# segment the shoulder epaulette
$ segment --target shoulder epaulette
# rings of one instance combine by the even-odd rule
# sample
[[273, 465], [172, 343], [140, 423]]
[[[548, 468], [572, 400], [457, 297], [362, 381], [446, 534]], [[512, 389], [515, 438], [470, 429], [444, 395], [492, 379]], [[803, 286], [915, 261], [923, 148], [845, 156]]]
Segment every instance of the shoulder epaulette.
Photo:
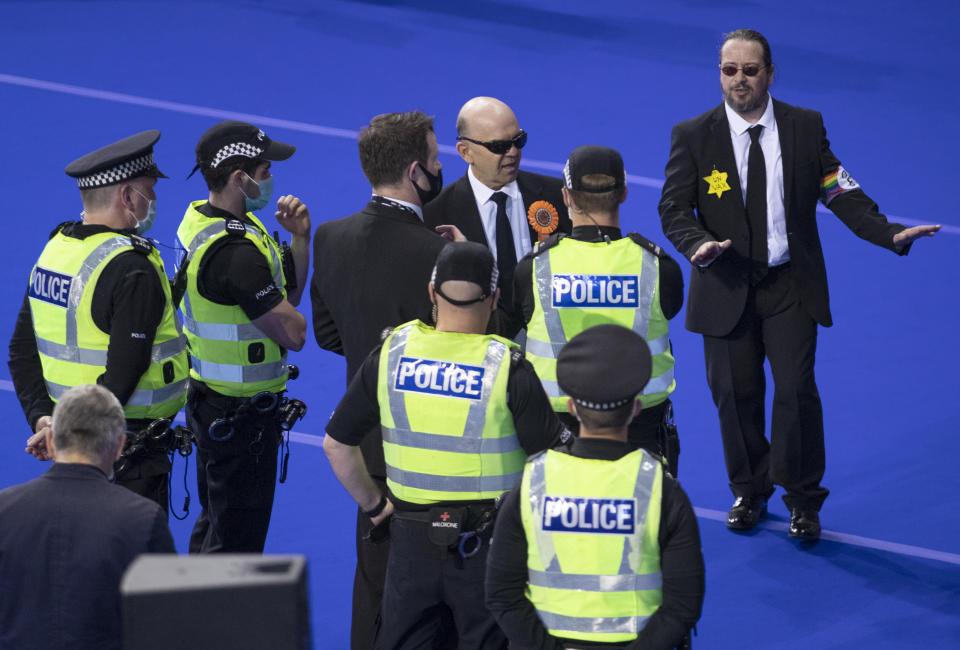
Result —
[[555, 232], [543, 240], [535, 243], [532, 253], [534, 257], [541, 254], [545, 251], [557, 245], [567, 234], [565, 233]]
[[519, 347], [515, 347], [511, 346], [511, 367], [515, 367], [523, 360], [524, 356], [523, 351]]
[[547, 450], [544, 450], [537, 452], [527, 457], [527, 461], [525, 462], [531, 462], [546, 453]]
[[50, 233], [48, 239], [51, 239], [65, 227], [75, 222], [71, 221], [66, 221], [57, 225]]
[[149, 255], [153, 250], [153, 245], [151, 241], [136, 234], [130, 234], [129, 237], [134, 250], [139, 253], [145, 255]]
[[658, 258], [668, 256], [661, 247], [637, 233], [631, 231], [627, 236], [637, 244], [655, 254]]
[[230, 237], [244, 237], [246, 233], [246, 229], [242, 221], [235, 218], [225, 219], [225, 230]]
[[380, 336], [380, 341], [381, 343], [385, 342], [388, 337], [393, 333], [394, 329], [391, 327], [386, 327], [381, 331]]

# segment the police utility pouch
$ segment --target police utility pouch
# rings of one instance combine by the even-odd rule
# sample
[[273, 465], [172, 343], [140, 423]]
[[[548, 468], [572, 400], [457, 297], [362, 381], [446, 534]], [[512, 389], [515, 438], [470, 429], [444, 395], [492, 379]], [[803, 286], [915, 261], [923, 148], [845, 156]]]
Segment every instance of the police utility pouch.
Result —
[[447, 507], [434, 507], [429, 510], [429, 526], [428, 537], [431, 542], [440, 547], [448, 548], [457, 544], [461, 533], [465, 511], [464, 507], [453, 508]]

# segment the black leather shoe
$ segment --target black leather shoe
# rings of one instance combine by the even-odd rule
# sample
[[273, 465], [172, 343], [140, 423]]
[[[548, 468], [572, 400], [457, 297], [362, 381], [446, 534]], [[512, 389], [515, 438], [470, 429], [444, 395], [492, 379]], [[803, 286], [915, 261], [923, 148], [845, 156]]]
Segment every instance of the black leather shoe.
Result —
[[797, 507], [791, 509], [791, 515], [789, 529], [789, 536], [807, 540], [815, 540], [819, 539], [821, 532], [821, 526], [818, 511], [806, 510]]
[[749, 530], [755, 527], [761, 519], [765, 519], [767, 512], [767, 500], [762, 497], [737, 497], [733, 505], [728, 512], [726, 523], [727, 527], [732, 530]]

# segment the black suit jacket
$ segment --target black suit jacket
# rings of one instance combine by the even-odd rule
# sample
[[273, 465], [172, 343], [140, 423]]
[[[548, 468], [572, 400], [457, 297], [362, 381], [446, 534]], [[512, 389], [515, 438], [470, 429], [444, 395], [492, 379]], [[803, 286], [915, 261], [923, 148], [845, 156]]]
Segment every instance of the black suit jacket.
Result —
[[[495, 242], [491, 245], [487, 240], [468, 176], [464, 174], [460, 179], [444, 188], [437, 198], [427, 204], [424, 209], [424, 221], [431, 228], [444, 224], [456, 225], [468, 240], [484, 244], [493, 249]], [[562, 181], [558, 178], [550, 177], [520, 170], [517, 177], [518, 188], [522, 196], [525, 210], [528, 210], [531, 204], [539, 200], [549, 201], [558, 211], [558, 232], [570, 233], [571, 223], [561, 195]], [[538, 240], [538, 234], [528, 225], [532, 244]]]
[[101, 470], [91, 465], [55, 463], [45, 474], [29, 482], [0, 490], [0, 648], [121, 648], [120, 582], [125, 569], [141, 553], [171, 553], [176, 552], [164, 512], [157, 504], [122, 487], [110, 484]]
[[[380, 336], [384, 329], [415, 319], [430, 323], [432, 309], [427, 288], [436, 258], [447, 241], [425, 226], [414, 213], [371, 201], [361, 212], [318, 226], [314, 238], [314, 271], [310, 289], [315, 337], [320, 347], [346, 357], [348, 384], [367, 356], [380, 342]], [[380, 435], [368, 435], [361, 446], [368, 469], [373, 476], [384, 477], [385, 469]]]
[[[688, 260], [705, 241], [732, 239], [732, 246], [706, 268], [694, 265], [691, 275], [686, 324], [689, 330], [712, 336], [725, 336], [735, 327], [745, 307], [749, 285], [750, 257], [750, 236], [724, 104], [674, 127], [671, 136], [671, 148], [659, 210], [665, 235]], [[820, 113], [773, 100], [782, 154], [785, 217], [793, 280], [800, 300], [813, 319], [824, 326], [832, 325], [824, 260], [814, 212], [821, 194], [821, 180], [841, 165], [830, 150]], [[898, 252], [891, 239], [905, 227], [888, 222], [871, 199], [859, 188], [834, 196], [828, 207], [859, 237], [900, 254], [907, 254], [909, 246]], [[715, 170], [728, 173], [727, 182], [731, 189], [720, 195], [708, 194], [709, 186], [705, 179]]]

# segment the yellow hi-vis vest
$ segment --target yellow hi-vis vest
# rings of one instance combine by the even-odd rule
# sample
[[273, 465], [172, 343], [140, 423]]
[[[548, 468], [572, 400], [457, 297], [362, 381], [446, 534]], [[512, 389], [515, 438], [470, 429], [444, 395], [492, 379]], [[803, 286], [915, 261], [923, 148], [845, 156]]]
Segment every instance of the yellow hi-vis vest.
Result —
[[526, 354], [542, 383], [555, 411], [566, 412], [567, 395], [558, 387], [556, 368], [558, 354], [567, 341], [586, 329], [601, 324], [616, 324], [629, 328], [645, 338], [653, 356], [652, 377], [640, 396], [644, 409], [663, 403], [675, 389], [674, 362], [670, 346], [668, 322], [661, 309], [659, 295], [659, 262], [656, 256], [627, 237], [611, 242], [582, 242], [567, 237], [533, 258], [533, 288], [535, 308], [527, 328]]
[[[248, 398], [262, 391], [278, 392], [285, 389], [287, 377], [286, 351], [255, 326], [247, 317], [239, 305], [223, 305], [207, 300], [198, 291], [198, 279], [204, 256], [213, 244], [223, 238], [232, 236], [224, 219], [207, 217], [195, 209], [207, 201], [195, 201], [189, 205], [177, 232], [178, 241], [186, 252], [182, 264], [187, 264], [187, 285], [181, 306], [183, 325], [189, 344], [191, 365], [190, 376], [223, 395]], [[244, 224], [243, 237], [252, 242], [268, 261], [274, 285], [287, 297], [279, 248], [258, 219], [251, 213], [246, 214], [255, 225]]]
[[380, 356], [378, 394], [388, 488], [400, 500], [423, 504], [443, 502], [493, 499], [515, 486], [520, 478], [526, 455], [519, 444], [507, 399], [507, 385], [511, 359], [510, 342], [498, 336], [439, 332], [416, 319], [400, 326], [385, 339]]
[[550, 450], [533, 458], [525, 465], [519, 502], [528, 551], [528, 582], [526, 594], [548, 632], [554, 636], [594, 642], [612, 643], [633, 640], [662, 603], [662, 579], [658, 536], [659, 532], [663, 470], [661, 461], [641, 449], [613, 461], [581, 458]]
[[[48, 394], [55, 403], [67, 389], [78, 385], [94, 384], [105, 371], [110, 335], [99, 328], [93, 320], [92, 309], [93, 296], [98, 280], [109, 262], [122, 253], [134, 250], [130, 235], [113, 232], [98, 233], [80, 240], [57, 232], [47, 244], [31, 273], [28, 294], [36, 341]], [[171, 418], [186, 404], [187, 370], [186, 338], [180, 332], [173, 308], [169, 283], [160, 254], [154, 248], [147, 257], [157, 273], [165, 298], [161, 321], [154, 336], [150, 365], [123, 408], [127, 419]]]

